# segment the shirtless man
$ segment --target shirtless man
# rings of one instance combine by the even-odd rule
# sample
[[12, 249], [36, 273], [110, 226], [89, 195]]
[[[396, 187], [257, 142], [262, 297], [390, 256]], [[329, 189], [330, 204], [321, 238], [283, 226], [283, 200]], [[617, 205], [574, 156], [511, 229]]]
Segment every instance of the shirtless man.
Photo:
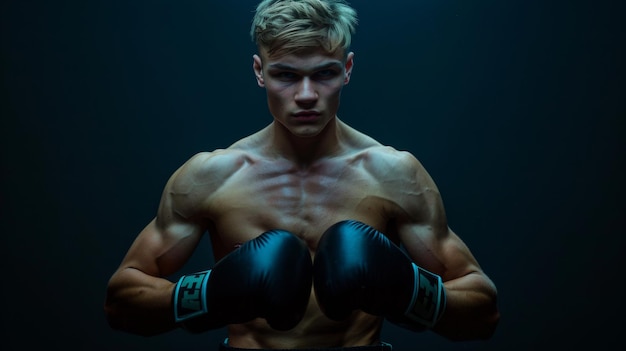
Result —
[[[141, 231], [110, 280], [104, 310], [112, 328], [142, 335], [154, 335], [180, 327], [196, 333], [227, 326], [229, 336], [220, 349], [293, 349], [371, 346], [371, 350], [390, 349], [380, 338], [383, 319], [415, 331], [431, 330], [451, 340], [487, 339], [493, 334], [499, 319], [495, 287], [461, 239], [448, 227], [440, 194], [429, 174], [413, 155], [384, 145], [352, 128], [337, 117], [341, 91], [353, 73], [354, 53], [349, 52], [350, 39], [356, 24], [356, 12], [342, 0], [264, 0], [258, 6], [251, 31], [260, 51], [252, 58], [257, 84], [266, 90], [269, 110], [274, 119], [268, 126], [224, 149], [199, 153], [182, 165], [168, 180], [155, 218]], [[176, 283], [165, 278], [182, 268], [206, 232], [210, 237], [217, 263], [205, 272], [187, 272]]]

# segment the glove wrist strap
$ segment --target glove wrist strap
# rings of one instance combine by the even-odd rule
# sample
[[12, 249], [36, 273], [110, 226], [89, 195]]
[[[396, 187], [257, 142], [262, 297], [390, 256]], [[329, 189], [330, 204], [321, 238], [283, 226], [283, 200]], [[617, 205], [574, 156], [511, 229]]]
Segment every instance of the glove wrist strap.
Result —
[[175, 323], [183, 323], [187, 320], [208, 313], [206, 294], [208, 281], [211, 270], [204, 271], [182, 276], [176, 284], [173, 294], [174, 317]]
[[405, 312], [404, 315], [411, 320], [429, 328], [433, 327], [439, 320], [445, 311], [446, 301], [446, 295], [444, 286], [441, 277], [422, 268], [413, 263], [414, 277], [414, 286], [412, 299]]

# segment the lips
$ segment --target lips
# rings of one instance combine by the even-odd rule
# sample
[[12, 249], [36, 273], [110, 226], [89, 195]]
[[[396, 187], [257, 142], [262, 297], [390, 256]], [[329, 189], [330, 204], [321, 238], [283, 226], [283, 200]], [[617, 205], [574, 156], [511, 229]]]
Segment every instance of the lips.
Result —
[[316, 111], [312, 111], [302, 111], [292, 114], [296, 117], [302, 117], [319, 116], [320, 114], [320, 113]]
[[316, 111], [302, 111], [295, 113], [292, 115], [295, 121], [301, 123], [313, 123], [317, 122], [322, 114]]

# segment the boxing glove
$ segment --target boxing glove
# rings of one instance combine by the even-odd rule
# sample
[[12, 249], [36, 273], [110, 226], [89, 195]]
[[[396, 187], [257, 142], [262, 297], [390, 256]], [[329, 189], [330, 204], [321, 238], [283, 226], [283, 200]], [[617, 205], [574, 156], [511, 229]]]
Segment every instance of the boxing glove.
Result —
[[308, 247], [303, 241], [287, 231], [273, 230], [264, 233], [254, 239], [249, 241], [217, 262], [211, 270], [204, 271], [182, 276], [175, 285], [173, 293], [174, 319], [179, 325], [190, 332], [197, 333], [233, 324], [243, 323], [256, 318], [265, 318], [271, 327], [278, 330], [288, 330], [296, 326], [303, 316], [311, 293], [312, 277], [312, 261]]
[[331, 319], [338, 321], [346, 319], [353, 310], [359, 309], [369, 314], [386, 317], [390, 321], [408, 329], [421, 330], [434, 326], [445, 310], [445, 290], [440, 277], [414, 264], [407, 254], [376, 229], [357, 221], [350, 220], [337, 223], [326, 230], [320, 239], [315, 256], [313, 271], [313, 285], [317, 300], [323, 313]]

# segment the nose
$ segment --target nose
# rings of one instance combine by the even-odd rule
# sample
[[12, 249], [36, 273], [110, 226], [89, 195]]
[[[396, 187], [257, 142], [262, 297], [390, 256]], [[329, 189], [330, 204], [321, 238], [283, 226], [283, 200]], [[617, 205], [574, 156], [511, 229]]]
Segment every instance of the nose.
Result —
[[316, 102], [318, 98], [318, 94], [315, 88], [314, 84], [309, 77], [304, 77], [299, 84], [298, 88], [296, 92], [295, 99], [297, 103], [306, 105], [310, 105]]

